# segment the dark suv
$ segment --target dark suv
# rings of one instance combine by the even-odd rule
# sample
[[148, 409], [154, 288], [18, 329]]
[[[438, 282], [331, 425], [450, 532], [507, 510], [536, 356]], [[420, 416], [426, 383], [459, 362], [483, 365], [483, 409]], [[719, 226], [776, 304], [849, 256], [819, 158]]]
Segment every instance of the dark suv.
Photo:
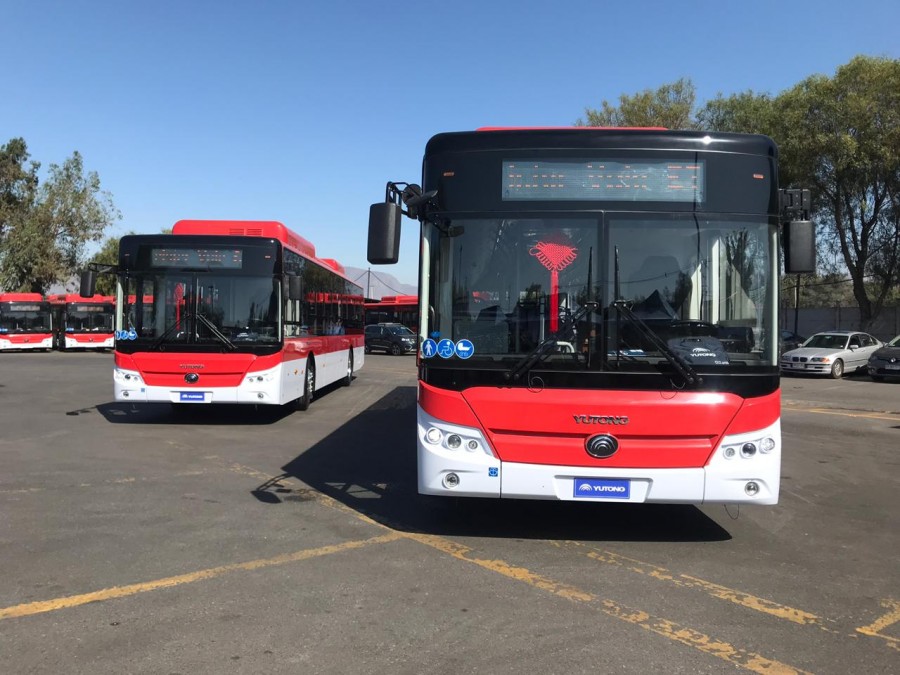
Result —
[[416, 350], [416, 334], [404, 325], [397, 323], [381, 323], [365, 326], [365, 352], [369, 353], [374, 350], [383, 350], [394, 355], [399, 355]]

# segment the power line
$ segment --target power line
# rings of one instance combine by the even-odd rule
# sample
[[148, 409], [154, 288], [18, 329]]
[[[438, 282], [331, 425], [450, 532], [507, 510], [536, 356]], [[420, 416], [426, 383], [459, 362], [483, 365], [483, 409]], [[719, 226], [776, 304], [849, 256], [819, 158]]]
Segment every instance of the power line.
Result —
[[[381, 284], [398, 295], [403, 295], [407, 293], [397, 289], [393, 287], [378, 276], [377, 273], [371, 273]], [[368, 288], [367, 291], [368, 293]]]

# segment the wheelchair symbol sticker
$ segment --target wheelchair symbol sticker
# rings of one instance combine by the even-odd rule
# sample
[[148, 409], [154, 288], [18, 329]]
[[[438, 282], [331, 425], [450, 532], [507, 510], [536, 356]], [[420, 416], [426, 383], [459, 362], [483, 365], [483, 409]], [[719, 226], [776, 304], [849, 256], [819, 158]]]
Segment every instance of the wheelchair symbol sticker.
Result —
[[453, 341], [445, 338], [440, 341], [437, 345], [437, 352], [439, 356], [445, 359], [451, 358], [455, 352], [455, 345]]

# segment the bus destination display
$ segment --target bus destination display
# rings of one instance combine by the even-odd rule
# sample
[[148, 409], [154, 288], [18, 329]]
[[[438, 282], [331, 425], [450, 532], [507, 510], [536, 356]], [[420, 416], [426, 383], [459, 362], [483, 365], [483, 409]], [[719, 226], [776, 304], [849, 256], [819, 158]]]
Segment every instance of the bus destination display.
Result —
[[702, 203], [704, 199], [705, 165], [703, 161], [688, 162], [668, 160], [646, 161], [541, 161], [504, 161], [502, 200], [507, 201], [649, 201]]
[[151, 266], [155, 268], [225, 269], [241, 269], [243, 264], [243, 250], [231, 248], [201, 248], [169, 247], [152, 247], [150, 254]]

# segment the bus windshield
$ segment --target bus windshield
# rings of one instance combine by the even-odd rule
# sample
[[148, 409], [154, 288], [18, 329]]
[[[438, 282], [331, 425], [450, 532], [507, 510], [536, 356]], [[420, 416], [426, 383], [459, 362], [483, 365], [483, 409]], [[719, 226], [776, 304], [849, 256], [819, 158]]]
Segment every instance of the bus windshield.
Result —
[[[696, 368], [722, 372], [754, 366], [772, 367], [776, 361], [774, 272], [777, 261], [777, 227], [765, 217], [700, 216], [682, 213], [605, 213], [531, 214], [498, 218], [440, 218], [424, 224], [429, 285], [423, 326], [431, 338], [471, 341], [471, 358], [430, 360], [429, 367], [507, 367], [551, 339], [556, 343], [541, 367], [568, 370], [651, 370], [665, 357], [638, 324], [642, 324]], [[634, 316], [630, 318], [614, 308], [614, 301], [624, 301]], [[579, 311], [587, 303], [597, 303], [596, 311]]]
[[111, 333], [113, 330], [114, 308], [113, 304], [102, 305], [70, 304], [66, 312], [66, 332], [75, 333], [102, 332]]
[[45, 333], [51, 331], [51, 318], [49, 310], [41, 305], [33, 303], [19, 305], [11, 304], [4, 307], [0, 305], [0, 333]]
[[119, 342], [118, 349], [170, 349], [174, 346], [196, 350], [238, 349], [245, 347], [279, 345], [281, 340], [281, 286], [277, 279], [270, 276], [248, 276], [218, 275], [213, 273], [168, 272], [147, 274], [134, 274], [126, 278], [123, 290], [125, 298], [124, 314], [126, 331], [133, 331], [134, 339]]

